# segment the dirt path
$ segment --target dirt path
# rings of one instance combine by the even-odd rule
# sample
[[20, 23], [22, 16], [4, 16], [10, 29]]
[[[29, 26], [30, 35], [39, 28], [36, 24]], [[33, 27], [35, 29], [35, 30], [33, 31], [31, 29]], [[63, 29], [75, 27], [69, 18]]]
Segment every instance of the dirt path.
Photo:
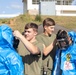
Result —
[[[70, 30], [66, 28], [59, 25], [57, 25], [56, 24], [54, 33], [56, 34], [59, 29], [64, 29], [62, 30], [70, 31]], [[44, 32], [43, 31], [43, 26], [41, 24], [39, 27], [38, 33]]]

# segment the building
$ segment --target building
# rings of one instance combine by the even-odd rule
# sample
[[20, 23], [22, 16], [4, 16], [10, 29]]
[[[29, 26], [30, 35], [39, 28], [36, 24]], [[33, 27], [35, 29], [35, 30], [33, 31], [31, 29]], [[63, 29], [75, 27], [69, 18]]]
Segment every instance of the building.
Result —
[[[64, 9], [64, 6], [67, 6], [65, 7], [64, 12], [65, 12], [65, 10], [67, 10], [68, 9], [68, 11], [71, 11], [70, 6], [72, 6], [73, 10], [72, 11], [73, 13], [76, 13], [76, 7], [75, 6], [74, 7], [71, 5], [74, 0], [22, 0], [23, 3], [23, 13], [28, 13], [32, 15], [36, 15], [36, 14], [39, 14], [40, 11], [41, 11], [40, 9], [43, 9], [43, 8], [40, 8], [40, 4], [41, 2], [54, 2], [55, 3], [55, 8], [57, 9], [55, 11], [56, 13], [59, 13], [59, 12], [56, 12], [56, 11], [58, 11], [57, 8], [58, 8], [58, 6], [61, 7], [63, 6]], [[66, 9], [66, 7], [70, 7]], [[59, 11], [61, 11], [60, 9]], [[45, 8], [45, 7], [44, 7]], [[50, 7], [49, 7], [50, 8]], [[69, 9], [70, 9], [70, 10]], [[74, 10], [75, 10], [75, 11]], [[66, 12], [67, 12], [67, 11]], [[74, 12], [73, 12], [74, 11]], [[56, 14], [55, 14], [56, 15]]]

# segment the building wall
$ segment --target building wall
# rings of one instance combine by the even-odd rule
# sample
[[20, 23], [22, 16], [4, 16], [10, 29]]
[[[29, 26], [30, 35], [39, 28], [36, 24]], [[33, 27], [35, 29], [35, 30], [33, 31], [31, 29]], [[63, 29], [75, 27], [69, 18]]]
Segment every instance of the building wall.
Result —
[[40, 9], [39, 10], [41, 15], [55, 15], [56, 14], [55, 9], [55, 1], [45, 2], [41, 1], [43, 2], [40, 2]]
[[[55, 7], [56, 15], [61, 16], [76, 16], [76, 6], [68, 5], [55, 5], [56, 9]], [[39, 5], [37, 4], [32, 4], [32, 0], [24, 0], [23, 5], [24, 3], [23, 7], [24, 13], [28, 12], [29, 14], [34, 15], [39, 14]], [[60, 1], [61, 1], [62, 0], [60, 0]], [[65, 1], [66, 1], [67, 0], [65, 0]], [[70, 1], [71, 0], [69, 0], [69, 1]]]
[[76, 6], [68, 5], [56, 5], [56, 15], [59, 16], [76, 16]]
[[35, 4], [32, 4], [32, 0], [24, 0], [23, 3], [23, 13], [27, 13], [27, 12], [32, 15], [32, 14], [35, 15], [39, 13], [38, 8], [39, 10], [39, 5]]

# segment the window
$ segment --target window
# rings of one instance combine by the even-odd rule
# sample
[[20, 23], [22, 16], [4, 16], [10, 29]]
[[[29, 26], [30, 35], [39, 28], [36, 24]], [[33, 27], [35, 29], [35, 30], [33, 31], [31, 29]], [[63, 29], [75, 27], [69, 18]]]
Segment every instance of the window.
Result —
[[68, 5], [70, 3], [67, 1], [66, 0], [64, 5]]
[[32, 0], [32, 4], [39, 4], [40, 1], [53, 1], [51, 0]]
[[32, 4], [39, 4], [39, 0], [32, 0]]
[[56, 1], [56, 5], [60, 5], [62, 3], [60, 1]]
[[54, 1], [52, 0], [40, 0], [43, 1]]

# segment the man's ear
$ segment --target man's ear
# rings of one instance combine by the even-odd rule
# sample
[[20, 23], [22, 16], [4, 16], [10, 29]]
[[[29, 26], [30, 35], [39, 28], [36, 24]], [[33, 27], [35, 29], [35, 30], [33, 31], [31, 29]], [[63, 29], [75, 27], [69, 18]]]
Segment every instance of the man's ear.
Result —
[[47, 27], [47, 26], [45, 24], [44, 29], [45, 31]]
[[39, 33], [35, 31], [35, 35], [34, 33], [35, 36]]

